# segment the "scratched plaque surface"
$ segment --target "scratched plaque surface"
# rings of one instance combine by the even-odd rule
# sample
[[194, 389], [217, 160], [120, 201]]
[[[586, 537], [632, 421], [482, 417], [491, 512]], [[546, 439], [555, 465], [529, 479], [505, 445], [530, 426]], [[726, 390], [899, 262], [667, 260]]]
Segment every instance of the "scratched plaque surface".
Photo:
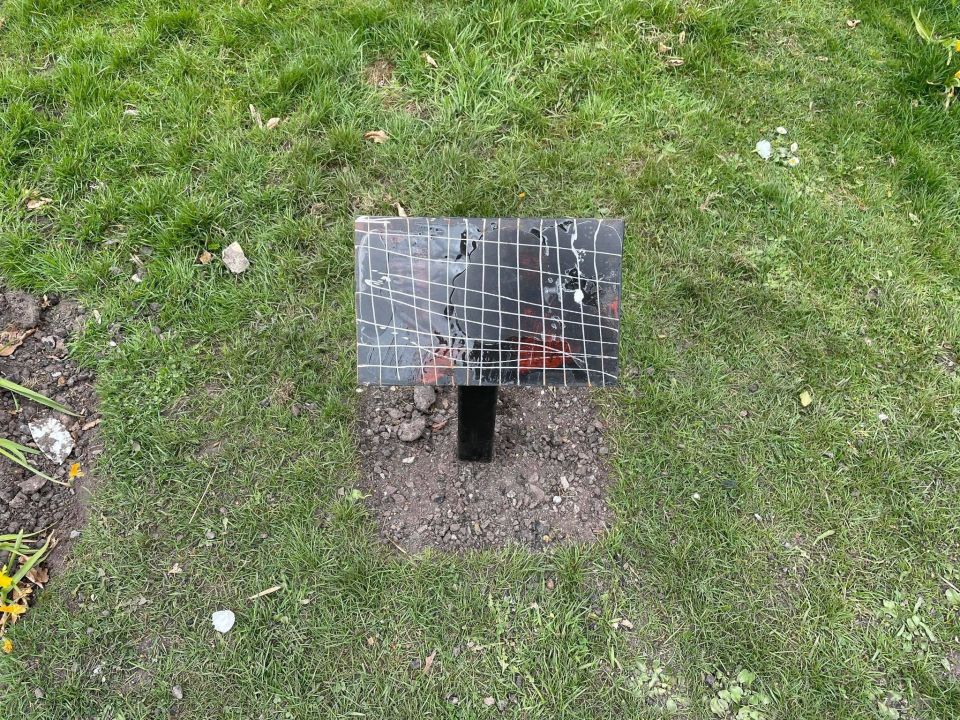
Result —
[[623, 221], [618, 219], [544, 219], [359, 217], [355, 224], [358, 373], [360, 384], [397, 385], [428, 384], [489, 385], [609, 385], [617, 383]]

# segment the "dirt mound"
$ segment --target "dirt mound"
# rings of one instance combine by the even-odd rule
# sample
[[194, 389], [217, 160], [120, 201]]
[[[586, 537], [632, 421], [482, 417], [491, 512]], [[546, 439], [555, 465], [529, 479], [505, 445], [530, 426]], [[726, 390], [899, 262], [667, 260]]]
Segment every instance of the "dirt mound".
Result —
[[456, 453], [456, 389], [438, 387], [434, 398], [429, 389], [399, 388], [364, 388], [361, 393], [358, 431], [361, 461], [361, 489], [367, 496], [367, 505], [378, 519], [381, 535], [410, 554], [430, 547], [449, 551], [502, 547], [514, 543], [538, 550], [565, 542], [590, 542], [607, 527], [610, 513], [605, 501], [609, 479], [602, 423], [596, 417], [586, 389], [533, 388], [502, 388], [500, 395], [494, 460], [490, 463], [460, 463]]
[[[94, 461], [103, 448], [97, 440], [96, 415], [97, 403], [93, 388], [93, 373], [77, 369], [67, 358], [67, 339], [82, 325], [82, 315], [76, 303], [63, 301], [54, 295], [36, 298], [24, 292], [4, 291], [0, 287], [0, 376], [52, 398], [78, 413], [78, 417], [57, 413], [5, 391], [0, 392], [0, 436], [30, 447], [37, 447], [36, 428], [49, 418], [62, 425], [69, 434], [73, 447], [63, 462], [54, 462], [41, 454], [29, 456], [33, 465], [49, 476], [70, 486], [48, 481], [0, 457], [0, 532], [56, 533], [58, 545], [50, 559], [54, 569], [63, 557], [72, 533], [78, 532], [83, 522], [85, 501], [92, 487]], [[79, 462], [80, 476], [70, 479], [70, 467]]]

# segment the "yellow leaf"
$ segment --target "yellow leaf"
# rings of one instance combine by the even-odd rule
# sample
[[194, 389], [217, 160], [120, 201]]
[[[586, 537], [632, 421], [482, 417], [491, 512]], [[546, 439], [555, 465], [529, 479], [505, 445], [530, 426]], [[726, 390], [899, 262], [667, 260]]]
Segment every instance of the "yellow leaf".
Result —
[[805, 391], [801, 392], [799, 397], [801, 406], [805, 408], [811, 405], [813, 401], [812, 395], [809, 391]]
[[43, 207], [52, 202], [52, 199], [47, 197], [40, 197], [27, 200], [26, 205], [27, 209], [31, 211], [39, 209]]
[[2, 572], [0, 572], [0, 588], [5, 589], [9, 588], [12, 584], [12, 578], [8, 576]]
[[0, 612], [5, 613], [15, 616], [21, 615], [26, 611], [26, 607], [22, 605], [16, 604], [11, 605], [0, 605]]
[[365, 140], [378, 144], [386, 143], [390, 136], [385, 131], [379, 130], [367, 131], [363, 136]]
[[13, 651], [13, 645], [12, 641], [8, 638], [4, 638], [2, 644], [2, 649], [4, 653], [9, 654]]

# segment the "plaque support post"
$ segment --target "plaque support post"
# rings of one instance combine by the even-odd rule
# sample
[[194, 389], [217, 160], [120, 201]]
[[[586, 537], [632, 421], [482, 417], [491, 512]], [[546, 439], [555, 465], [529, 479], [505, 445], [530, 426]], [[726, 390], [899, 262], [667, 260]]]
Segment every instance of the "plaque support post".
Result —
[[498, 386], [458, 386], [458, 456], [461, 461], [471, 461], [488, 462], [492, 459], [498, 390]]

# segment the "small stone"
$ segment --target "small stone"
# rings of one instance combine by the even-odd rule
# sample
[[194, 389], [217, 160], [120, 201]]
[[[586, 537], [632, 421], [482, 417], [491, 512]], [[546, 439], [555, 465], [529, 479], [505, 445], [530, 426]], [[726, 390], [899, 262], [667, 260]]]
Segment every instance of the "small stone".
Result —
[[553, 496], [553, 504], [558, 505], [562, 503], [562, 497], [557, 495]]
[[232, 242], [222, 253], [222, 260], [224, 264], [232, 273], [237, 274], [245, 272], [250, 267], [250, 262], [246, 257], [242, 247], [238, 242]]
[[175, 699], [179, 700], [183, 700], [183, 691], [180, 685], [174, 685], [171, 689], [171, 693]]
[[426, 419], [422, 416], [417, 415], [409, 421], [400, 424], [398, 435], [399, 439], [404, 442], [412, 442], [418, 440], [424, 433], [426, 426]]
[[491, 707], [495, 704], [495, 699], [492, 697], [488, 696], [483, 699], [484, 706]]
[[436, 401], [436, 391], [434, 387], [430, 385], [422, 385], [414, 387], [414, 404], [417, 410], [425, 413], [428, 412]]
[[699, 501], [701, 498], [700, 494], [695, 492], [692, 496], [692, 499], [695, 501]]
[[571, 485], [566, 476], [561, 476], [560, 481], [561, 487], [565, 490], [569, 490]]
[[206, 539], [210, 540], [214, 540], [216, 537], [216, 533], [212, 531], [207, 531], [205, 534]]
[[82, 533], [78, 530], [71, 530], [69, 534], [69, 539], [74, 539], [78, 538], [81, 534]]
[[31, 495], [37, 492], [47, 483], [46, 479], [35, 474], [34, 476], [18, 483], [19, 488], [24, 494]]

